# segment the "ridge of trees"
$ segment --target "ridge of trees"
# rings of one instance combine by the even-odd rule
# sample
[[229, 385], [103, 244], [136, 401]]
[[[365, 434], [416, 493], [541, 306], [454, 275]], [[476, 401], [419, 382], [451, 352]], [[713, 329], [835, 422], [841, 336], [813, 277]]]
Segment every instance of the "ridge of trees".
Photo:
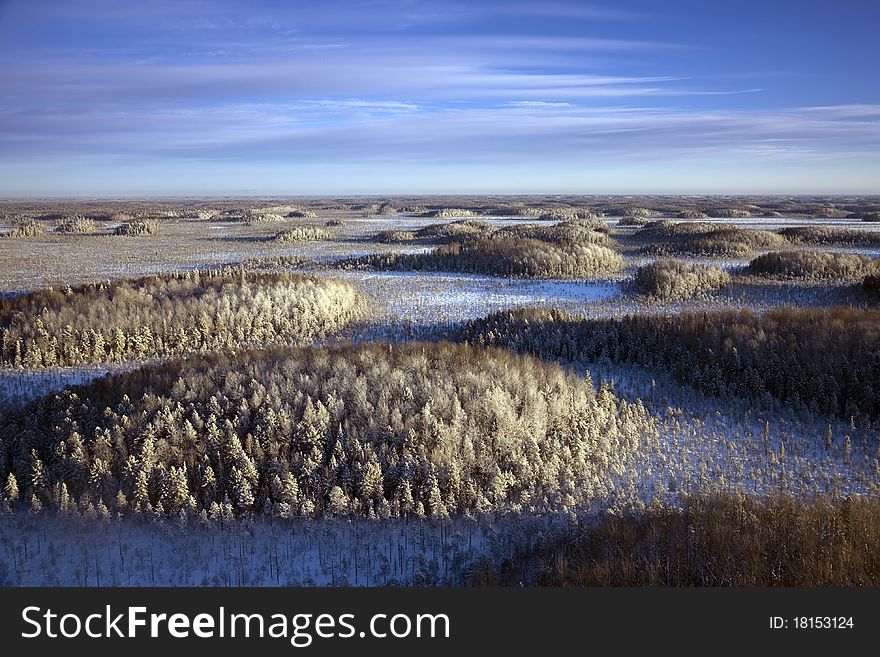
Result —
[[615, 273], [626, 267], [623, 258], [612, 249], [594, 244], [565, 244], [557, 245], [536, 239], [524, 238], [500, 238], [496, 239], [478, 239], [444, 245], [428, 253], [410, 254], [374, 254], [358, 258], [341, 260], [337, 266], [346, 269], [367, 269], [409, 271], [451, 271], [492, 275], [514, 278], [588, 278]]
[[626, 216], [620, 218], [617, 223], [617, 227], [629, 227], [642, 228], [648, 225], [651, 222], [648, 218], [636, 216]]
[[41, 290], [29, 294], [0, 299], [0, 365], [30, 368], [108, 363], [171, 356], [191, 352], [280, 343], [303, 343], [336, 332], [361, 314], [365, 301], [350, 284], [335, 280], [285, 273], [252, 272], [232, 267], [177, 272], [129, 280]]
[[551, 225], [531, 223], [508, 226], [498, 228], [478, 219], [464, 219], [452, 222], [432, 224], [413, 231], [392, 229], [379, 232], [375, 237], [376, 241], [388, 243], [418, 240], [440, 244], [456, 242], [463, 242], [473, 239], [492, 239], [523, 238], [536, 239], [554, 244], [597, 244], [607, 246], [613, 243], [608, 234], [608, 225], [598, 219], [569, 219]]
[[608, 234], [609, 229], [607, 224], [600, 219], [592, 220], [575, 220], [563, 221], [552, 225], [530, 224], [523, 224], [504, 227], [497, 230], [493, 236], [498, 238], [511, 237], [522, 237], [540, 240], [555, 244], [589, 244], [609, 245], [613, 243]]
[[790, 406], [822, 414], [876, 421], [880, 416], [880, 311], [838, 307], [830, 309], [804, 308], [777, 308], [758, 315], [749, 311], [687, 312], [672, 316], [629, 316], [606, 319], [584, 319], [556, 309], [530, 308], [495, 313], [466, 325], [459, 339], [474, 345], [502, 346], [556, 360], [589, 362], [605, 358], [667, 369], [680, 381], [708, 393], [758, 399], [773, 397]]
[[426, 211], [423, 216], [434, 218], [473, 217], [475, 212], [468, 209], [444, 208]]
[[597, 220], [601, 215], [592, 212], [588, 210], [573, 208], [552, 208], [538, 215], [538, 218], [543, 221], [567, 221], [590, 220]]
[[641, 239], [649, 238], [653, 241], [642, 248], [642, 252], [647, 254], [668, 255], [674, 254], [710, 257], [746, 257], [752, 255], [756, 250], [779, 247], [787, 243], [786, 238], [777, 233], [759, 229], [744, 229], [736, 227], [719, 227], [700, 222], [686, 223], [664, 222], [654, 225], [650, 225], [636, 232], [634, 237]]
[[408, 230], [392, 229], [379, 232], [375, 237], [376, 241], [388, 243], [417, 240], [421, 240], [433, 242], [449, 242], [471, 237], [486, 237], [496, 229], [482, 220], [472, 219], [464, 219], [446, 223], [434, 223], [415, 230]]
[[386, 231], [381, 231], [374, 236], [373, 240], [382, 243], [395, 243], [412, 241], [418, 238], [414, 231], [402, 230], [384, 230]]
[[875, 246], [880, 245], [880, 231], [842, 229], [828, 226], [797, 226], [782, 229], [779, 233], [793, 243], [821, 246]]

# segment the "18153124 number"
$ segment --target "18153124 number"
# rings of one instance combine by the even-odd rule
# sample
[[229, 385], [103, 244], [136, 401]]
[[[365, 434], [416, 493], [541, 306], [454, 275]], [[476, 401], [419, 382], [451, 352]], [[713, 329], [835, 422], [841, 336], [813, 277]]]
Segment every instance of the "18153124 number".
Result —
[[839, 616], [800, 616], [792, 618], [792, 624], [795, 629], [853, 629], [853, 617]]

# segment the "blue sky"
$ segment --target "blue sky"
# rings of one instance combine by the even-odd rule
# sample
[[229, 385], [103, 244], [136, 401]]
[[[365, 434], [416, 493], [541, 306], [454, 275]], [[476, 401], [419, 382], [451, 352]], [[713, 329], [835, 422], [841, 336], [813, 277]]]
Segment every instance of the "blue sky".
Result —
[[880, 39], [880, 3], [872, 0], [727, 2], [681, 0], [620, 2], [411, 0], [251, 2], [221, 0], [114, 2], [107, 0], [0, 0], [0, 196], [276, 195], [470, 193], [880, 193]]

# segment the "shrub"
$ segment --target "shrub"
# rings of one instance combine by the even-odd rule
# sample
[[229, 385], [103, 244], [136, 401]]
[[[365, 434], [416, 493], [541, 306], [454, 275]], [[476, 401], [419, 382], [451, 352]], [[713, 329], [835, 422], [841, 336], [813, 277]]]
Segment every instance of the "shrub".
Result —
[[861, 214], [862, 221], [869, 222], [876, 222], [880, 221], [880, 211], [872, 211], [868, 212], [865, 212]]
[[283, 243], [290, 242], [318, 241], [332, 238], [332, 233], [328, 230], [322, 227], [307, 225], [300, 225], [279, 232], [273, 237], [274, 241]]
[[309, 210], [301, 209], [295, 209], [297, 210], [290, 211], [287, 215], [288, 218], [316, 218], [317, 216], [315, 212]]
[[440, 209], [432, 210], [425, 213], [424, 216], [434, 218], [445, 218], [466, 217], [470, 217], [474, 215], [473, 211], [465, 209], [442, 208]]
[[677, 213], [676, 217], [683, 219], [703, 219], [708, 218], [708, 214], [700, 210], [694, 209], [687, 209], [681, 211]]
[[722, 218], [748, 218], [752, 217], [752, 212], [748, 210], [740, 208], [722, 208], [714, 211], [712, 214], [717, 217]]
[[45, 229], [42, 224], [34, 220], [31, 219], [17, 222], [5, 236], [13, 238], [32, 237], [36, 237], [45, 234]]
[[339, 219], [329, 219], [324, 224], [325, 227], [343, 227], [347, 224], [343, 220]]
[[730, 283], [731, 278], [729, 273], [719, 268], [700, 265], [690, 265], [677, 261], [666, 260], [644, 265], [638, 269], [634, 281], [635, 289], [642, 294], [664, 300], [680, 299], [713, 292]]
[[776, 278], [801, 279], [811, 281], [854, 280], [862, 278], [876, 269], [876, 263], [866, 256], [848, 253], [813, 252], [807, 251], [787, 251], [785, 252], [773, 252], [762, 255], [751, 261], [746, 272], [760, 276]]
[[93, 220], [80, 216], [73, 216], [71, 217], [66, 217], [60, 221], [55, 227], [55, 231], [59, 233], [70, 234], [85, 234], [97, 232], [98, 228], [97, 224]]
[[649, 221], [648, 219], [643, 217], [629, 216], [624, 216], [619, 219], [618, 224], [617, 222], [618, 227], [635, 227], [640, 228], [648, 225]]
[[413, 231], [393, 230], [392, 230], [378, 232], [374, 239], [375, 241], [383, 243], [392, 243], [412, 241], [412, 240], [416, 239], [416, 235]]
[[159, 224], [157, 220], [153, 219], [140, 219], [124, 223], [115, 228], [115, 234], [122, 236], [148, 236], [157, 234], [159, 230]]

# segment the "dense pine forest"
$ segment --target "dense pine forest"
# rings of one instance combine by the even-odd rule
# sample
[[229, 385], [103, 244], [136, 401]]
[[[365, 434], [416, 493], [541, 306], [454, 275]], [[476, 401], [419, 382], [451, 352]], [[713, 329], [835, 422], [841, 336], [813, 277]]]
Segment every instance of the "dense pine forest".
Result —
[[836, 308], [832, 309], [776, 309], [760, 315], [748, 312], [683, 313], [672, 316], [627, 316], [619, 319], [589, 320], [553, 310], [529, 309], [498, 313], [471, 323], [462, 331], [462, 339], [470, 344], [500, 346], [553, 359], [588, 362], [603, 359], [671, 369], [677, 379], [712, 394], [741, 396], [758, 400], [768, 394], [794, 407], [874, 423], [880, 416], [880, 397], [875, 385], [880, 379], [880, 311]]
[[656, 430], [654, 421], [640, 404], [631, 405], [554, 365], [502, 351], [444, 344], [414, 343], [402, 345], [372, 343], [361, 346], [268, 351], [198, 357], [127, 372], [32, 404], [0, 426], [0, 474], [7, 484], [6, 505], [22, 499], [32, 507], [165, 514], [205, 515], [212, 518], [260, 513], [286, 517], [352, 514], [368, 516], [441, 516], [491, 508], [552, 509], [590, 500], [602, 489], [608, 472], [624, 467], [631, 453]]
[[351, 286], [337, 281], [283, 273], [251, 273], [239, 268], [190, 270], [157, 276], [58, 289], [50, 289], [0, 300], [0, 364], [25, 368], [111, 363], [246, 346], [286, 343], [304, 344], [342, 329], [363, 310], [363, 300]]

